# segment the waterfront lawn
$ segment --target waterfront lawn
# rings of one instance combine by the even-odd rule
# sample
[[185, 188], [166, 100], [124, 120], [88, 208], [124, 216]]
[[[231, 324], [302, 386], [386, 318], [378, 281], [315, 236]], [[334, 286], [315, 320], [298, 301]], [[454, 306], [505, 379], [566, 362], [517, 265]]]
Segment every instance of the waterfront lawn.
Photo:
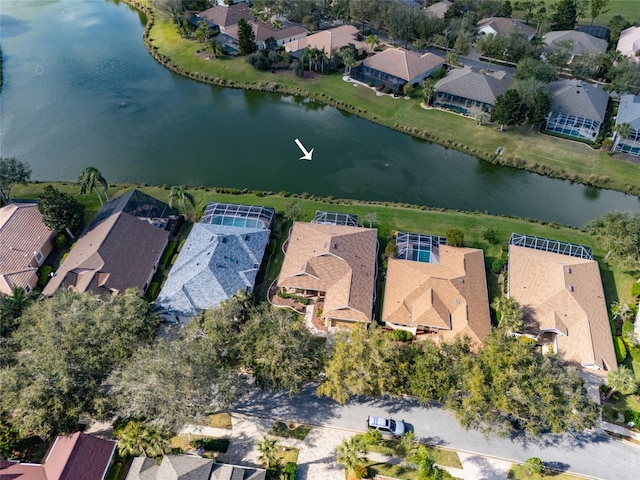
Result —
[[[611, 18], [616, 15], [622, 15], [628, 19], [632, 23], [640, 22], [640, 9], [638, 9], [638, 3], [632, 0], [610, 0], [606, 8], [607, 12], [603, 13], [597, 17], [594, 22], [594, 25], [600, 25], [607, 26]], [[579, 23], [583, 25], [589, 25], [591, 22], [590, 11], [587, 10], [586, 18], [580, 19]], [[553, 4], [560, 0], [547, 0], [547, 10]]]
[[[607, 302], [620, 301], [627, 302], [632, 301], [630, 293], [631, 285], [635, 278], [621, 269], [615, 264], [602, 264], [605, 253], [596, 247], [591, 236], [580, 230], [551, 223], [529, 221], [523, 219], [493, 216], [478, 212], [467, 212], [439, 209], [429, 210], [425, 207], [409, 207], [388, 202], [373, 204], [351, 200], [323, 202], [319, 199], [307, 199], [275, 194], [251, 193], [237, 194], [217, 192], [215, 188], [200, 187], [189, 190], [195, 197], [197, 211], [201, 211], [208, 202], [215, 201], [270, 206], [282, 213], [289, 202], [296, 201], [300, 204], [303, 220], [310, 221], [316, 210], [324, 210], [358, 214], [362, 219], [369, 212], [376, 213], [378, 218], [378, 235], [381, 241], [381, 250], [396, 231], [421, 233], [445, 236], [447, 231], [458, 228], [464, 232], [466, 246], [484, 249], [486, 257], [498, 258], [506, 248], [510, 234], [514, 232], [587, 245], [593, 248], [595, 257], [600, 263]], [[161, 200], [168, 201], [169, 190], [165, 187], [127, 184], [120, 184], [111, 188], [112, 198], [133, 188], [138, 188], [144, 192]], [[77, 185], [65, 183], [52, 183], [59, 190], [69, 193], [87, 205], [88, 216], [98, 212], [99, 204], [94, 196], [81, 196]], [[13, 191], [16, 198], [37, 198], [48, 183], [31, 183], [27, 185], [16, 185]], [[489, 244], [483, 237], [483, 233], [490, 228], [497, 231], [498, 244]], [[277, 248], [286, 237], [286, 228], [282, 228]], [[277, 264], [270, 266], [268, 277], [274, 275]]]

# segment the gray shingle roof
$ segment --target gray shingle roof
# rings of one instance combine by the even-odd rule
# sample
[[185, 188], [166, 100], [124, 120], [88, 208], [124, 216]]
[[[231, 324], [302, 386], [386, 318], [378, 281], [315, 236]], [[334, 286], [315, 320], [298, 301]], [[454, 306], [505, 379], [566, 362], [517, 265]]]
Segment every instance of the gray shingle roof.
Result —
[[510, 73], [503, 71], [497, 71], [490, 75], [479, 72], [466, 67], [461, 69], [455, 69], [449, 73], [446, 77], [437, 82], [435, 86], [435, 91], [459, 96], [465, 98], [482, 102], [491, 105], [495, 105], [496, 98], [504, 93], [509, 87], [513, 81], [513, 77]]
[[163, 459], [156, 476], [156, 480], [201, 480], [208, 479], [213, 465], [213, 460], [209, 459], [205, 459], [197, 456], [181, 455], [166, 455]]
[[252, 290], [261, 261], [270, 236], [270, 230], [266, 229], [236, 227], [210, 224], [196, 223], [190, 233], [173, 266], [156, 302], [157, 309], [161, 312], [186, 317], [194, 316], [204, 309], [213, 308], [232, 296], [240, 290]]
[[261, 469], [248, 468], [225, 464], [215, 464], [211, 476], [211, 480], [262, 480], [266, 479], [266, 471]]
[[609, 96], [608, 92], [598, 86], [592, 85], [582, 81], [573, 79], [574, 80], [560, 80], [549, 83], [548, 87], [552, 97], [551, 112], [559, 112], [577, 117], [595, 120], [602, 122], [605, 115]]
[[616, 126], [623, 123], [629, 123], [634, 130], [640, 130], [640, 95], [625, 94], [627, 95], [621, 95], [616, 122]]
[[573, 47], [569, 51], [574, 55], [585, 55], [593, 51], [601, 53], [605, 53], [608, 45], [606, 40], [600, 39], [586, 33], [573, 30], [565, 31], [552, 31], [544, 35], [543, 40], [547, 46], [544, 50], [554, 52], [560, 49], [559, 42], [568, 41], [573, 42]]
[[155, 459], [144, 457], [134, 457], [125, 480], [156, 480], [159, 467]]

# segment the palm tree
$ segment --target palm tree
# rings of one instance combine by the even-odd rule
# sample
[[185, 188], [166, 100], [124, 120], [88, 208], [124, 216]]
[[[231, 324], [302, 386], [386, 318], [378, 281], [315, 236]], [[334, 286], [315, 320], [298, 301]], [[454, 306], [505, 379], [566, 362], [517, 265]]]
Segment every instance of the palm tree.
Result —
[[633, 129], [631, 124], [627, 122], [618, 125], [616, 125], [615, 130], [621, 138], [625, 139], [631, 134], [632, 130]]
[[352, 472], [355, 468], [364, 463], [367, 451], [366, 446], [360, 437], [355, 437], [355, 436], [349, 439], [345, 439], [338, 447], [337, 452], [337, 459], [338, 463], [343, 464], [348, 472]]
[[277, 467], [279, 459], [278, 460], [277, 453], [278, 443], [277, 439], [270, 439], [265, 435], [262, 440], [262, 441], [258, 443], [257, 447], [260, 454], [258, 459], [261, 463], [265, 469], [270, 470]]
[[625, 366], [620, 366], [617, 370], [613, 370], [608, 373], [606, 382], [611, 389], [607, 397], [608, 399], [616, 391], [626, 395], [635, 393], [638, 389], [638, 385], [633, 371]]
[[84, 195], [94, 189], [102, 206], [104, 204], [102, 198], [100, 191], [97, 187], [101, 187], [107, 202], [109, 201], [107, 190], [108, 188], [107, 182], [98, 169], [92, 166], [86, 166], [81, 172], [76, 181], [76, 182], [80, 184], [80, 193]]
[[377, 36], [378, 35], [370, 34], [372, 35], [368, 35], [365, 39], [365, 43], [370, 46], [372, 50], [375, 50], [380, 44], [380, 42]]
[[170, 190], [168, 204], [171, 209], [176, 204], [180, 206], [185, 214], [187, 213], [187, 201], [195, 208], [195, 200], [193, 195], [187, 191], [185, 186], [183, 185], [181, 186], [172, 186]]
[[148, 425], [140, 420], [130, 420], [124, 427], [113, 432], [118, 440], [118, 449], [121, 456], [136, 456], [141, 455], [147, 457], [159, 457], [163, 455], [168, 444], [165, 434], [161, 429]]
[[433, 458], [430, 453], [424, 445], [420, 445], [415, 453], [411, 456], [410, 463], [413, 467], [417, 470], [419, 479], [426, 479], [430, 478], [434, 471], [434, 466], [435, 462]]
[[218, 41], [214, 39], [213, 39], [209, 41], [208, 46], [208, 51], [212, 54], [214, 58], [216, 58], [224, 53], [223, 47], [221, 43]]
[[506, 328], [507, 333], [520, 332], [524, 330], [525, 324], [524, 326], [523, 315], [520, 306], [513, 298], [506, 297], [501, 295], [495, 298], [491, 305], [491, 306], [499, 315], [499, 326]]

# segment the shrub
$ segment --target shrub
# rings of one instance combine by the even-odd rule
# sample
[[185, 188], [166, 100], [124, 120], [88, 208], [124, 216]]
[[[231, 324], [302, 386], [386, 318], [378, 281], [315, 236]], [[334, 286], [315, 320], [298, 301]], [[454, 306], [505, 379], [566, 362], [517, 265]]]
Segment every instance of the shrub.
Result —
[[622, 363], [627, 357], [627, 350], [624, 342], [621, 337], [615, 336], [613, 338], [614, 344], [614, 348], [618, 364]]
[[367, 468], [366, 466], [359, 464], [361, 465], [356, 465], [354, 468], [354, 474], [357, 480], [358, 479], [362, 479], [367, 477], [367, 472], [368, 474]]
[[285, 466], [283, 470], [284, 477], [288, 480], [295, 480], [296, 473], [297, 469], [297, 464], [294, 462], [288, 462]]
[[391, 333], [393, 340], [398, 341], [404, 342], [409, 341], [413, 338], [413, 336], [411, 332], [405, 330], [397, 329], [398, 330], [393, 330], [393, 332]]
[[632, 296], [636, 297], [640, 296], [640, 282], [636, 282], [632, 284], [631, 293]]
[[498, 237], [498, 233], [496, 229], [492, 228], [489, 228], [483, 231], [483, 238], [488, 242], [492, 244], [496, 244], [499, 242]]
[[625, 422], [630, 423], [628, 422], [633, 422], [636, 426], [640, 426], [640, 412], [637, 412], [633, 410], [628, 409], [624, 411]]
[[148, 300], [152, 301], [156, 299], [159, 292], [159, 283], [157, 282], [151, 282], [148, 289], [146, 293], [146, 296]]
[[67, 239], [65, 235], [61, 234], [57, 234], [59, 235], [56, 235], [53, 241], [53, 244], [56, 249], [61, 249], [65, 247], [67, 243]]
[[543, 464], [540, 458], [536, 457], [532, 457], [527, 459], [524, 465], [526, 472], [530, 475], [540, 475], [543, 470]]
[[39, 267], [37, 287], [41, 291], [47, 283], [50, 277], [50, 275], [52, 271], [52, 267], [48, 265], [43, 265]]
[[206, 451], [213, 451], [222, 453], [226, 453], [228, 448], [229, 443], [229, 439], [225, 438], [200, 438], [202, 439], [197, 439], [191, 442], [191, 445], [195, 448], [202, 448]]
[[626, 321], [622, 324], [621, 334], [622, 332], [622, 337], [626, 339], [633, 339], [634, 333], [634, 325], [632, 322]]
[[162, 267], [166, 266], [169, 261], [175, 252], [177, 247], [177, 243], [175, 242], [169, 242], [167, 246], [164, 251], [159, 263]]
[[462, 247], [464, 242], [464, 234], [461, 230], [457, 229], [452, 229], [446, 232], [447, 244], [454, 247]]
[[295, 301], [302, 304], [302, 305], [306, 305], [309, 303], [309, 299], [305, 297], [299, 295], [293, 294], [288, 293], [282, 290], [278, 290], [277, 292], [277, 296], [281, 298], [294, 300]]
[[502, 259], [498, 258], [493, 261], [491, 268], [493, 272], [493, 273], [498, 274], [503, 270], [504, 266], [504, 262]]
[[365, 443], [368, 445], [378, 445], [382, 444], [383, 440], [382, 433], [378, 430], [372, 429], [368, 429], [364, 436]]

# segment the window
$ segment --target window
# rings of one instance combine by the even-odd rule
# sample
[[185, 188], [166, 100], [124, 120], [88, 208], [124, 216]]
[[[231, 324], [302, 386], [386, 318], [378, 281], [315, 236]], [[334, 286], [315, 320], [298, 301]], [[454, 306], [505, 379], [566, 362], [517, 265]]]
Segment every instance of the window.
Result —
[[43, 260], [44, 259], [42, 253], [39, 251], [35, 251], [34, 254], [35, 258], [38, 263], [41, 263]]

